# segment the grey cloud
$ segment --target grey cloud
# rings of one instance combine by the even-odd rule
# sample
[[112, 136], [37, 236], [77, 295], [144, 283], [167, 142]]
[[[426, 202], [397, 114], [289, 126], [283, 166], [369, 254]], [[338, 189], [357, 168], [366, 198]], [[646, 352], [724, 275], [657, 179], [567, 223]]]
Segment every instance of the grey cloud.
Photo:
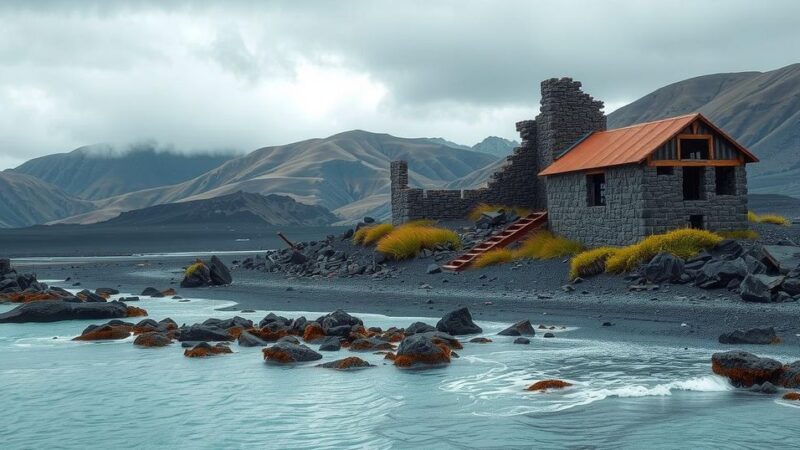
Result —
[[[536, 2], [530, 1], [319, 1], [285, 2], [239, 1], [11, 1], [0, 4], [0, 164], [98, 142], [126, 144], [151, 138], [177, 148], [212, 149], [235, 147], [244, 150], [358, 128], [409, 136], [441, 136], [468, 144], [492, 133], [515, 139], [513, 122], [535, 114], [540, 79], [567, 75], [583, 81], [587, 91], [611, 105], [629, 101], [665, 84], [708, 73], [772, 69], [800, 61], [800, 30], [796, 26], [800, 3], [787, 0], [770, 1], [769, 8], [751, 1], [701, 2], [672, 1], [646, 2], [632, 0]], [[303, 71], [304, 63], [346, 77], [363, 77], [386, 91], [376, 110], [348, 103], [349, 92], [314, 92], [315, 77]]]

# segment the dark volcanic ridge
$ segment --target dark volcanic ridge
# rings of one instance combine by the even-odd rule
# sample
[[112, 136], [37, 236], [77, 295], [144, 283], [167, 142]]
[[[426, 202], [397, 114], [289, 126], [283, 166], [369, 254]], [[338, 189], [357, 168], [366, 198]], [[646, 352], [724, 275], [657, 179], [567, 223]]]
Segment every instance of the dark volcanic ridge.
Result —
[[97, 225], [110, 226], [140, 226], [223, 223], [279, 225], [320, 226], [329, 225], [339, 219], [325, 207], [302, 204], [287, 196], [272, 194], [266, 196], [239, 191], [232, 194], [205, 199], [159, 205], [122, 213], [117, 217]]

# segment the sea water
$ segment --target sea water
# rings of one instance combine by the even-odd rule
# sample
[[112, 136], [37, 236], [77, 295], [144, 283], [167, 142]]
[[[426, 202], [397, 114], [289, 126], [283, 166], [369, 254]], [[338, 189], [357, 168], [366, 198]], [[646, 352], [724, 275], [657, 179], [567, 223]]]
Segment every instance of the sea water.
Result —
[[[163, 348], [136, 348], [130, 339], [107, 342], [79, 342], [70, 340], [95, 321], [68, 321], [46, 324], [0, 324], [0, 401], [4, 414], [0, 435], [0, 448], [379, 448], [493, 448], [526, 447], [553, 448], [787, 448], [795, 445], [800, 426], [800, 409], [779, 397], [734, 389], [710, 371], [710, 349], [571, 338], [572, 329], [555, 329], [556, 338], [545, 339], [539, 331], [529, 345], [512, 344], [514, 338], [495, 335], [509, 324], [479, 321], [492, 344], [465, 343], [459, 358], [444, 368], [421, 371], [398, 370], [379, 355], [343, 351], [324, 353], [323, 361], [287, 367], [264, 364], [260, 349], [231, 345], [234, 354], [201, 359], [185, 358], [179, 343]], [[145, 308], [154, 320], [171, 317], [180, 324], [200, 322], [210, 317], [227, 318], [237, 314], [257, 322], [268, 312], [240, 313], [218, 311], [234, 303], [194, 298], [188, 302], [144, 298], [134, 305]], [[386, 316], [353, 312], [369, 326], [404, 327], [417, 320], [435, 324], [436, 318]], [[354, 372], [341, 372], [315, 367], [318, 363], [355, 355], [378, 366]], [[575, 385], [562, 391], [526, 392], [525, 387], [540, 379], [564, 379]], [[784, 360], [798, 360], [796, 350], [770, 346], [768, 355]], [[283, 316], [316, 318], [326, 312], [275, 311]], [[0, 313], [13, 308], [0, 305]]]

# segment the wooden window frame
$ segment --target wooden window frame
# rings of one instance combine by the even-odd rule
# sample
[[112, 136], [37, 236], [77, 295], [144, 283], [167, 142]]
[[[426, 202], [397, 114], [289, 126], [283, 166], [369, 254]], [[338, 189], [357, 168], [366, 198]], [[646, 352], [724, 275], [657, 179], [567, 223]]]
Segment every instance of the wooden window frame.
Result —
[[[677, 142], [677, 152], [678, 160], [683, 161], [714, 161], [714, 154], [713, 135], [709, 134], [680, 134], [676, 136]], [[682, 139], [705, 140], [707, 141], [708, 153], [708, 159], [703, 160], [685, 159], [684, 160], [682, 152], [681, 143]]]
[[[607, 187], [607, 179], [605, 171], [601, 170], [591, 170], [584, 173], [587, 187], [586, 205], [588, 208], [597, 207], [605, 207], [607, 204], [607, 199], [605, 193], [605, 191], [602, 196], [594, 190], [593, 179], [598, 175], [603, 175], [603, 180], [604, 192]], [[599, 203], [594, 203], [594, 197], [596, 193], [600, 199]]]

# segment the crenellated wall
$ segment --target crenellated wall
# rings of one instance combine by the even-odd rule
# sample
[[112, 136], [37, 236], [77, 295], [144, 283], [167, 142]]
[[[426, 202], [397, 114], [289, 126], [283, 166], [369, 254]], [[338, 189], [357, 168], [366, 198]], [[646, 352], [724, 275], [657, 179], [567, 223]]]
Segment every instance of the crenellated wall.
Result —
[[606, 119], [602, 111], [603, 103], [581, 91], [581, 83], [568, 78], [554, 78], [541, 82], [541, 102], [540, 113], [535, 120], [518, 121], [516, 128], [521, 138], [521, 144], [507, 158], [507, 164], [492, 175], [485, 188], [465, 190], [428, 190], [408, 188], [408, 168], [405, 161], [395, 161], [391, 163], [391, 195], [393, 223], [402, 223], [419, 218], [440, 219], [463, 219], [471, 209], [481, 202], [531, 208], [535, 210], [545, 210], [547, 206], [547, 191], [544, 179], [538, 177], [538, 173], [552, 162], [554, 157], [567, 149], [591, 131], [606, 130]]

